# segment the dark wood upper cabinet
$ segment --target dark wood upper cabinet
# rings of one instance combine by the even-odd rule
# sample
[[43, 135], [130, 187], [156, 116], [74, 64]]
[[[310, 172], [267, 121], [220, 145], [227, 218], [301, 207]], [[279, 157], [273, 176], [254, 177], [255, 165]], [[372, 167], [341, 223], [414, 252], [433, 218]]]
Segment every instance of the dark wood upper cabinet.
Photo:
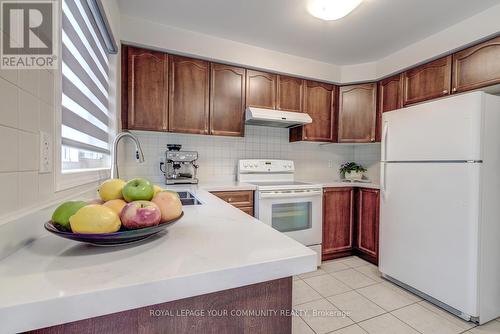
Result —
[[247, 70], [246, 81], [246, 106], [262, 108], [275, 109], [276, 107], [277, 76], [278, 75], [269, 73], [252, 70]]
[[399, 109], [403, 107], [403, 86], [402, 73], [382, 80], [378, 84], [378, 99], [379, 109], [381, 113]]
[[170, 56], [169, 105], [169, 131], [175, 132], [201, 134], [209, 134], [209, 82], [210, 72], [209, 63], [205, 61], [179, 56]]
[[123, 59], [123, 65], [125, 65], [127, 76], [122, 80], [127, 80], [127, 90], [123, 97], [122, 108], [127, 120], [127, 129], [134, 130], [142, 130], [163, 131], [167, 130], [168, 124], [168, 55], [164, 53], [132, 47], [126, 47], [127, 51], [127, 57]]
[[357, 143], [362, 142], [374, 142], [376, 133], [377, 107], [377, 85], [373, 83], [371, 84], [364, 84], [345, 86], [339, 88], [339, 106], [338, 121], [339, 119], [338, 141], [341, 142]]
[[324, 83], [312, 81], [305, 81], [304, 94], [304, 103], [303, 112], [306, 112], [312, 119], [312, 123], [307, 125], [291, 129], [290, 132], [290, 141], [308, 141], [331, 142], [336, 140], [336, 126], [335, 108], [336, 86]]
[[322, 258], [325, 260], [345, 255], [352, 251], [353, 247], [353, 231], [354, 225], [353, 218], [354, 188], [325, 188], [323, 196], [323, 229]]
[[374, 263], [378, 263], [379, 233], [379, 190], [375, 189], [360, 188], [357, 193], [357, 209], [356, 226], [357, 236], [356, 247], [358, 251], [367, 256], [366, 259]]
[[451, 82], [452, 56], [448, 56], [409, 70], [403, 73], [404, 86], [403, 97], [403, 104], [404, 106], [449, 95], [451, 92]]
[[277, 101], [277, 109], [279, 110], [295, 112], [301, 112], [303, 109], [304, 81], [305, 80], [301, 79], [287, 76], [278, 75], [278, 79], [277, 94], [278, 98]]
[[455, 93], [476, 89], [492, 85], [500, 84], [500, 37], [493, 39], [459, 52], [453, 55], [453, 87], [452, 92]]
[[246, 70], [242, 68], [220, 64], [212, 63], [211, 68], [210, 103], [210, 134], [216, 135], [233, 136], [244, 136], [245, 91], [246, 76]]

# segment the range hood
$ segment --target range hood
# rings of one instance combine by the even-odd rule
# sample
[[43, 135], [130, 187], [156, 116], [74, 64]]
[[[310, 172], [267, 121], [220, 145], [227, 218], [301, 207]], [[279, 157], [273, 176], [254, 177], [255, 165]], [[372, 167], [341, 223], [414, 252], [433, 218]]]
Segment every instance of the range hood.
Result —
[[256, 125], [286, 128], [291, 128], [303, 125], [312, 123], [312, 119], [309, 115], [305, 113], [295, 112], [287, 112], [278, 110], [270, 109], [257, 108], [253, 107], [247, 107], [245, 115], [245, 124]]

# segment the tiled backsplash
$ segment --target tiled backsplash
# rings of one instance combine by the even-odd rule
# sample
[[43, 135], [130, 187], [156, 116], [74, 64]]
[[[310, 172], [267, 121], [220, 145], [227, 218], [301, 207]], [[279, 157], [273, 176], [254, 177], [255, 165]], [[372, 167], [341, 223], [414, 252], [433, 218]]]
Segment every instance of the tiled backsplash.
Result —
[[354, 146], [354, 160], [359, 164], [368, 169], [367, 173], [365, 174], [368, 178], [376, 183], [378, 183], [380, 179], [380, 143], [374, 144], [360, 145]]
[[[122, 148], [121, 176], [127, 178], [139, 176], [144, 176], [156, 182], [163, 182], [163, 176], [159, 169], [159, 162], [163, 161], [166, 144], [182, 144], [182, 150], [194, 150], [199, 152], [199, 178], [201, 182], [214, 181], [231, 181], [236, 179], [236, 166], [239, 159], [261, 158], [266, 159], [289, 159], [295, 162], [297, 179], [318, 179], [333, 180], [338, 179], [338, 169], [341, 163], [355, 159], [355, 155], [358, 150], [358, 157], [371, 166], [373, 158], [378, 154], [379, 145], [356, 146], [335, 144], [321, 145], [307, 142], [289, 143], [288, 138], [288, 129], [254, 126], [245, 126], [245, 137], [241, 138], [163, 133], [144, 132], [134, 131], [142, 144], [146, 161], [143, 165], [135, 162], [135, 146], [131, 141], [127, 140]], [[378, 180], [378, 172], [371, 173], [376, 176]]]

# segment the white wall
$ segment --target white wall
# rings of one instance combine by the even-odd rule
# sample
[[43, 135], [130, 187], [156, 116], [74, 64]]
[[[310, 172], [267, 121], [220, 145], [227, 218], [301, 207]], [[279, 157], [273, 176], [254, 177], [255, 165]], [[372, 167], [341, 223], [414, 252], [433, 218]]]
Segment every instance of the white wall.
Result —
[[288, 138], [288, 129], [254, 126], [245, 126], [245, 137], [226, 137], [165, 133], [144, 132], [134, 131], [141, 142], [146, 160], [144, 164], [140, 164], [135, 161], [135, 146], [131, 141], [127, 141], [121, 154], [123, 158], [120, 164], [122, 173], [121, 177], [129, 178], [142, 176], [157, 182], [163, 182], [163, 176], [159, 170], [159, 164], [164, 158], [167, 144], [183, 144], [182, 150], [194, 150], [199, 152], [199, 178], [201, 182], [216, 182], [236, 180], [236, 168], [238, 159], [287, 159], [295, 161], [296, 171], [296, 179], [312, 179], [335, 180], [339, 178], [338, 169], [341, 163], [352, 160], [354, 156], [354, 149], [352, 145], [343, 145], [333, 144], [320, 146], [316, 143], [303, 142], [289, 143]]
[[305, 58], [295, 56], [246, 44], [173, 27], [136, 18], [126, 16], [122, 16], [121, 20], [122, 34], [122, 41], [130, 44], [148, 47], [184, 55], [200, 57], [210, 60], [217, 60], [227, 63], [241, 65], [254, 68], [265, 69], [276, 72], [292, 74], [301, 77], [334, 82], [340, 81], [340, 70], [338, 66]]
[[[53, 147], [53, 172], [44, 174], [39, 173], [39, 132], [44, 131], [51, 135], [55, 144], [56, 126], [56, 119], [57, 105], [61, 103], [56, 81], [60, 79], [60, 73], [55, 70], [0, 70], [0, 142], [4, 151], [0, 155], [0, 183], [3, 189], [0, 193], [0, 224], [30, 212], [67, 198], [75, 194], [97, 186], [98, 182], [62, 191], [56, 191], [55, 182], [56, 158], [60, 151], [60, 147]], [[116, 57], [112, 57], [110, 67], [112, 81], [110, 85], [112, 101], [110, 107], [118, 109], [119, 94], [116, 88], [119, 82], [119, 62]], [[119, 11], [115, 0], [104, 1], [116, 39], [120, 41], [119, 28]]]
[[251, 67], [308, 78], [337, 83], [347, 83], [373, 81], [408, 68], [465, 46], [500, 32], [500, 4], [431, 36], [415, 43], [384, 58], [370, 63], [340, 66], [286, 54], [220, 38], [127, 16], [121, 16], [122, 34], [122, 41], [136, 45], [150, 47], [161, 50]]
[[384, 77], [428, 60], [447, 54], [493, 35], [500, 34], [500, 4], [486, 10], [431, 36], [409, 46], [377, 61], [377, 78]]

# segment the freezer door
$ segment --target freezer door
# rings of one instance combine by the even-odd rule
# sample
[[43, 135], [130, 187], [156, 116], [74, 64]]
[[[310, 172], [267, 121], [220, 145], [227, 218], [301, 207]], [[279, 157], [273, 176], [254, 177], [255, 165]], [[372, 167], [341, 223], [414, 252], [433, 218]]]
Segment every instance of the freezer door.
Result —
[[482, 166], [478, 163], [383, 163], [381, 167], [383, 175], [381, 182], [380, 259], [379, 263], [380, 271], [470, 316], [478, 316], [477, 300], [479, 200], [479, 177]]
[[457, 160], [481, 160], [481, 138], [483, 99], [485, 93], [473, 92], [417, 105], [383, 114], [382, 129], [382, 161], [419, 161], [423, 160], [430, 161]]

